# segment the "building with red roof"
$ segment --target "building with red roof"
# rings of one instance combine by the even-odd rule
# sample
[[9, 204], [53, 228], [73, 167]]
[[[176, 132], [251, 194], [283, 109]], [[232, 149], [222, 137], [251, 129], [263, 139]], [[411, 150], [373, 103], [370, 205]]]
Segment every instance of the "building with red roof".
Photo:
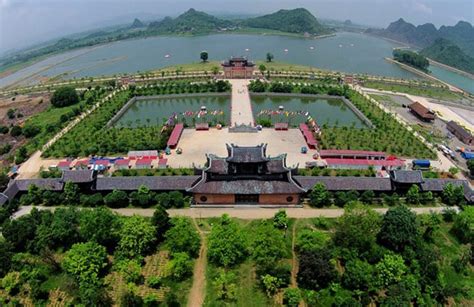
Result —
[[355, 150], [334, 150], [320, 150], [319, 154], [321, 158], [326, 159], [361, 159], [382, 160], [386, 160], [386, 153], [384, 152], [373, 151]]
[[89, 168], [89, 164], [90, 164], [88, 159], [82, 159], [84, 160], [79, 160], [75, 162], [74, 167], [76, 170], [81, 169], [87, 169]]
[[159, 159], [158, 164], [158, 168], [163, 169], [165, 169], [167, 166], [167, 161], [169, 160], [162, 158], [164, 159]]
[[181, 123], [177, 123], [179, 124], [176, 124], [168, 140], [167, 145], [170, 148], [176, 148], [178, 144], [180, 138], [184, 129], [184, 125]]
[[127, 169], [129, 168], [130, 160], [128, 159], [120, 159], [115, 161], [114, 165], [116, 169]]
[[65, 160], [67, 161], [61, 161], [57, 164], [57, 168], [62, 171], [69, 170], [70, 170], [71, 164], [72, 164], [71, 161], [69, 161]]
[[150, 169], [152, 166], [153, 159], [149, 158], [141, 158], [136, 161], [135, 166], [138, 169]]

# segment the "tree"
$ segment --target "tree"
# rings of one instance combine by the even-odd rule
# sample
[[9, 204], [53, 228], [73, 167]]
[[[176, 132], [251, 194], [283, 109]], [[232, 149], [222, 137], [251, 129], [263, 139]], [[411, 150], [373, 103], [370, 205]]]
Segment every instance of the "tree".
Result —
[[337, 275], [334, 267], [330, 260], [331, 260], [331, 255], [327, 249], [324, 249], [317, 252], [309, 252], [305, 251], [299, 254], [299, 271], [297, 277], [298, 285], [303, 288], [307, 289], [318, 290], [326, 287], [333, 281], [334, 281]]
[[129, 204], [129, 199], [126, 193], [126, 192], [119, 190], [114, 190], [111, 193], [107, 194], [104, 198], [104, 203], [108, 206], [114, 208], [120, 208], [127, 207]]
[[404, 206], [397, 206], [397, 207], [389, 209], [383, 217], [382, 225], [378, 234], [377, 239], [380, 244], [396, 252], [402, 252], [408, 247], [416, 247], [419, 237], [419, 230], [415, 214], [411, 210]]
[[106, 247], [110, 250], [113, 250], [117, 244], [119, 239], [119, 233], [121, 226], [118, 216], [109, 209], [105, 207], [101, 207], [91, 210], [82, 209], [79, 215], [79, 233], [82, 240], [87, 241], [93, 241]]
[[213, 286], [215, 287], [216, 291], [215, 291], [218, 298], [225, 301], [234, 300], [236, 295], [237, 287], [235, 283], [236, 275], [230, 271], [226, 272], [224, 269], [220, 269], [217, 276], [213, 282]]
[[14, 252], [21, 252], [32, 249], [33, 243], [35, 239], [36, 230], [41, 221], [41, 217], [44, 213], [34, 208], [29, 215], [26, 215], [14, 220], [10, 220], [5, 222], [2, 226], [2, 235], [8, 243], [10, 243], [12, 247]]
[[474, 244], [474, 207], [470, 206], [465, 206], [459, 214], [455, 216], [452, 231], [455, 235], [462, 243], [469, 244], [469, 243]]
[[331, 199], [330, 194], [327, 190], [325, 185], [322, 183], [317, 183], [313, 188], [311, 191], [309, 195], [310, 199], [310, 205], [314, 207], [322, 208], [324, 206], [329, 206], [331, 203]]
[[467, 166], [470, 172], [470, 175], [473, 176], [474, 176], [474, 159], [471, 159], [467, 160]]
[[463, 186], [456, 186], [451, 183], [449, 183], [444, 186], [442, 194], [442, 199], [444, 203], [450, 206], [459, 205], [464, 201], [464, 190]]
[[285, 210], [280, 210], [274, 215], [273, 222], [274, 227], [275, 227], [279, 229], [287, 229], [288, 227], [289, 220]]
[[204, 62], [207, 62], [208, 58], [208, 52], [206, 51], [201, 51], [200, 55], [200, 59]]
[[375, 195], [374, 191], [370, 190], [367, 190], [362, 193], [360, 198], [361, 202], [365, 203], [366, 204], [370, 204], [372, 203], [375, 196]]
[[81, 301], [87, 305], [96, 305], [100, 299], [100, 289], [101, 285], [100, 274], [107, 264], [107, 255], [105, 247], [93, 242], [92, 242], [74, 244], [69, 251], [67, 251], [63, 260], [62, 265], [65, 271], [78, 281], [80, 291]]
[[22, 133], [22, 128], [20, 126], [14, 125], [10, 130], [10, 135], [13, 137], [17, 137], [21, 135]]
[[399, 255], [389, 254], [385, 254], [382, 260], [375, 265], [376, 275], [376, 282], [380, 287], [384, 288], [394, 283], [400, 282], [407, 271], [407, 268], [402, 257]]
[[120, 240], [118, 244], [118, 248], [123, 255], [129, 258], [134, 258], [142, 256], [152, 250], [156, 239], [156, 229], [150, 222], [150, 221], [140, 216], [135, 215], [124, 220], [119, 234], [120, 236]]
[[78, 205], [80, 200], [79, 187], [75, 184], [69, 181], [65, 183], [64, 188], [63, 194], [64, 196], [64, 204], [67, 205]]
[[406, 197], [408, 203], [411, 204], [417, 205], [420, 204], [420, 199], [421, 199], [418, 185], [412, 185], [407, 192]]
[[298, 307], [302, 299], [302, 297], [300, 289], [296, 288], [286, 288], [284, 292], [283, 297], [283, 301], [285, 305], [291, 307]]
[[272, 53], [268, 52], [266, 55], [266, 61], [268, 62], [272, 62], [273, 58], [274, 60], [274, 55]]
[[61, 247], [67, 248], [79, 241], [79, 232], [78, 228], [79, 224], [79, 213], [75, 208], [72, 207], [68, 208], [59, 208], [54, 211], [54, 213], [42, 213], [42, 220], [36, 231], [35, 247], [38, 252], [45, 248], [51, 248], [53, 249]]
[[266, 70], [266, 66], [264, 64], [260, 64], [259, 67], [258, 67], [261, 74], [264, 75], [264, 73]]
[[303, 252], [305, 251], [310, 252], [314, 252], [324, 248], [330, 240], [330, 236], [323, 232], [315, 230], [308, 229], [304, 229], [299, 231], [297, 236], [296, 243], [296, 250], [299, 252]]
[[186, 253], [182, 252], [178, 252], [173, 254], [172, 260], [168, 262], [168, 266], [167, 269], [169, 270], [170, 274], [175, 280], [180, 281], [192, 275], [193, 269], [193, 263], [191, 257]]
[[266, 293], [269, 298], [270, 298], [277, 292], [279, 287], [280, 287], [280, 280], [276, 277], [267, 274], [263, 276], [261, 276], [261, 281], [264, 287]]
[[212, 73], [215, 75], [217, 75], [219, 72], [219, 68], [217, 66], [213, 66], [211, 69]]
[[272, 225], [268, 222], [264, 221], [258, 227], [254, 236], [251, 246], [251, 251], [252, 257], [258, 265], [263, 266], [269, 265], [273, 265], [280, 259], [285, 256], [285, 242], [283, 234]]
[[210, 261], [217, 265], [227, 267], [232, 266], [244, 260], [248, 252], [247, 238], [239, 225], [225, 214], [224, 214], [212, 228], [208, 240], [208, 257]]
[[347, 262], [345, 266], [344, 275], [343, 273], [342, 283], [345, 288], [352, 290], [358, 290], [366, 292], [372, 290], [374, 286], [374, 280], [373, 275], [375, 270], [373, 266], [366, 262], [358, 259], [354, 259]]
[[141, 274], [141, 267], [139, 262], [135, 259], [119, 259], [114, 265], [116, 268], [122, 275], [127, 283], [138, 283], [142, 282], [143, 278]]
[[51, 98], [51, 103], [54, 107], [58, 107], [59, 108], [75, 104], [79, 102], [79, 98], [76, 91], [73, 87], [68, 86], [64, 86], [57, 89], [53, 94]]
[[171, 227], [165, 234], [166, 244], [169, 249], [172, 253], [184, 252], [187, 253], [192, 257], [198, 257], [201, 242], [200, 241], [200, 236], [195, 228], [189, 220], [183, 217], [178, 217], [171, 220]]
[[368, 256], [368, 255], [376, 245], [376, 236], [380, 229], [381, 219], [380, 215], [368, 207], [360, 204], [354, 204], [346, 208], [343, 215], [338, 220], [336, 226], [334, 237], [334, 242], [336, 246], [356, 251], [360, 256]]
[[158, 241], [162, 241], [164, 238], [165, 233], [166, 233], [171, 226], [171, 224], [169, 216], [165, 209], [163, 207], [159, 206], [154, 212], [152, 219], [152, 223], [155, 227], [157, 232], [157, 237]]
[[12, 245], [4, 239], [0, 239], [0, 278], [4, 276], [4, 275], [8, 273], [11, 267], [12, 258], [14, 254]]

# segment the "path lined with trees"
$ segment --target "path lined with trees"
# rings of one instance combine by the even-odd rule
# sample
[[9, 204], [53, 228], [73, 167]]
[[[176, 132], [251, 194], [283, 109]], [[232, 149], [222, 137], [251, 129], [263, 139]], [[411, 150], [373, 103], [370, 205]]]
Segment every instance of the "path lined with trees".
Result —
[[[261, 208], [257, 207], [249, 208], [250, 207], [240, 208], [236, 206], [227, 208], [196, 208], [174, 209], [168, 209], [167, 211], [170, 217], [183, 216], [193, 218], [206, 218], [219, 217], [226, 213], [233, 218], [246, 219], [250, 220], [259, 219], [266, 219], [271, 218], [282, 208]], [[335, 218], [344, 215], [344, 209], [324, 209], [302, 208], [285, 208], [287, 214], [289, 218], [311, 218], [320, 217]], [[110, 209], [120, 215], [127, 216], [138, 215], [148, 217], [153, 216], [155, 209], [128, 208]], [[415, 214], [440, 213], [448, 209], [460, 210], [457, 206], [449, 207], [440, 206], [438, 207], [418, 207], [410, 208]], [[22, 206], [13, 216], [14, 219], [27, 214], [34, 208], [41, 210], [54, 210], [61, 207], [31, 206]], [[380, 214], [385, 214], [390, 208], [374, 208], [373, 210]]]

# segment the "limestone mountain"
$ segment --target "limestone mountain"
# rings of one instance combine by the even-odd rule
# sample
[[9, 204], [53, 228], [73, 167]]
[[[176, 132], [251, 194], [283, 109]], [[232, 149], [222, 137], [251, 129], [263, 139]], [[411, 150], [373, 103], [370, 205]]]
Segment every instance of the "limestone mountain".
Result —
[[445, 64], [468, 72], [474, 74], [474, 58], [468, 55], [462, 51], [459, 47], [448, 40], [442, 38], [438, 38], [432, 45], [423, 49], [420, 54], [434, 60]]
[[464, 21], [460, 21], [454, 26], [441, 26], [438, 30], [433, 24], [429, 23], [416, 26], [401, 19], [391, 23], [386, 29], [367, 29], [365, 33], [381, 36], [403, 42], [422, 48], [432, 45], [437, 39], [442, 38], [450, 40], [451, 42], [460, 47], [462, 51], [471, 56], [474, 56], [474, 29], [470, 23]]
[[323, 34], [332, 32], [331, 30], [321, 25], [314, 15], [313, 15], [307, 10], [303, 8], [298, 8], [291, 10], [286, 10], [282, 9], [274, 13], [244, 20], [240, 23], [244, 26], [255, 28], [271, 29], [286, 32], [297, 33]]
[[197, 11], [191, 8], [191, 9], [175, 18], [167, 17], [160, 21], [151, 22], [148, 29], [155, 32], [172, 33], [181, 33], [186, 32], [195, 33], [208, 32], [231, 26], [233, 22], [218, 18], [203, 12]]

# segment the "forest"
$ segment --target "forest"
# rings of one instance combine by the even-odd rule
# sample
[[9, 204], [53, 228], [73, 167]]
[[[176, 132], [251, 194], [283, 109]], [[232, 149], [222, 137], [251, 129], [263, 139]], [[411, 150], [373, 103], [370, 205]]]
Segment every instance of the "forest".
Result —
[[425, 72], [428, 72], [429, 62], [424, 56], [412, 51], [399, 49], [395, 49], [394, 51], [393, 49], [393, 58], [397, 61], [403, 63], [421, 70]]
[[43, 157], [56, 157], [100, 155], [101, 156], [115, 154], [125, 154], [130, 150], [146, 150], [151, 148], [164, 149], [170, 132], [170, 128], [162, 133], [162, 125], [161, 121], [156, 125], [147, 127], [133, 128], [124, 127], [120, 128], [107, 128], [106, 125], [111, 118], [123, 107], [128, 100], [134, 96], [145, 96], [167, 94], [200, 93], [215, 92], [226, 92], [230, 91], [230, 83], [222, 81], [194, 82], [186, 80], [170, 81], [148, 85], [141, 87], [131, 86], [129, 89], [121, 91], [110, 100], [102, 105], [85, 118], [70, 131], [63, 136], [43, 153]]
[[2, 225], [3, 237], [0, 241], [0, 304], [9, 306], [35, 304], [123, 306], [185, 306], [193, 283], [193, 267], [199, 262], [205, 273], [204, 306], [298, 306], [303, 300], [307, 306], [392, 306], [461, 304], [470, 305], [474, 299], [473, 242], [474, 207], [465, 207], [458, 213], [454, 210], [445, 210], [443, 214], [430, 214], [416, 215], [405, 206], [393, 206], [383, 216], [358, 202], [346, 203], [344, 214], [338, 218], [290, 219], [284, 210], [277, 212], [273, 218], [266, 220], [240, 220], [226, 216], [204, 219], [170, 218], [162, 207], [158, 207], [151, 218], [134, 215], [130, 217], [119, 216], [105, 207], [78, 210], [72, 206], [51, 211], [34, 209], [30, 214], [13, 220], [7, 219]]
[[310, 80], [304, 84], [296, 81], [294, 82], [289, 81], [283, 82], [274, 81], [269, 83], [264, 83], [258, 80], [250, 82], [249, 89], [252, 92], [265, 92], [307, 94], [324, 94], [338, 96], [344, 96], [348, 99], [374, 124], [375, 128], [335, 127], [330, 127], [324, 124], [321, 126], [322, 132], [320, 139], [320, 143], [321, 149], [342, 149], [383, 151], [395, 155], [403, 157], [430, 158], [435, 158], [434, 152], [428, 148], [409, 131], [399, 123], [396, 120], [392, 115], [385, 112], [371, 103], [359, 93], [350, 89], [346, 86], [318, 84], [312, 84]]

